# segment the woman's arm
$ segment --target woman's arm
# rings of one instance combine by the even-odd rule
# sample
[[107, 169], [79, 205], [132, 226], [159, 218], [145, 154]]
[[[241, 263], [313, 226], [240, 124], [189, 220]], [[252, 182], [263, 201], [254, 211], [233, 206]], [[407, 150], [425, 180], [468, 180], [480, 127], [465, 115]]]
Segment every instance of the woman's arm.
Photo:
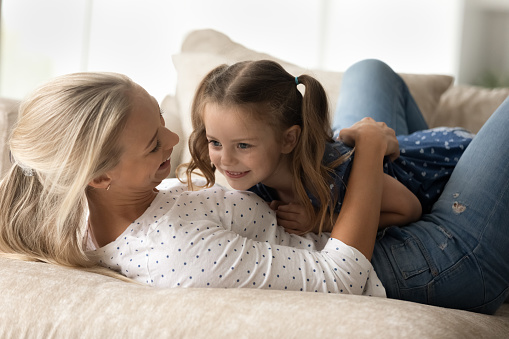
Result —
[[422, 213], [422, 207], [417, 197], [404, 185], [394, 178], [384, 173], [382, 199], [379, 226], [381, 228], [393, 225], [400, 226], [406, 225], [419, 219]]
[[363, 120], [340, 132], [340, 138], [347, 144], [355, 146], [355, 155], [349, 180], [348, 187], [342, 207], [332, 231], [331, 236], [359, 250], [367, 259], [371, 259], [379, 223], [382, 204], [382, 198], [384, 177], [383, 168], [383, 159], [385, 155], [389, 155], [393, 158], [399, 154], [399, 146], [393, 130], [387, 127], [385, 123], [378, 123], [370, 118], [364, 118]]

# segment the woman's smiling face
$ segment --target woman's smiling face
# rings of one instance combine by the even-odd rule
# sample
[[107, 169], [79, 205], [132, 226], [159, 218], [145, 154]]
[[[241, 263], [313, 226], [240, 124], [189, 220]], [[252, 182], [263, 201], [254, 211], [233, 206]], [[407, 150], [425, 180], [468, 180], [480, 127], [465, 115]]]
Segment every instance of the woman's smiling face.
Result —
[[151, 190], [162, 182], [171, 172], [170, 159], [174, 146], [179, 142], [179, 136], [167, 129], [157, 101], [145, 91], [142, 87], [137, 85], [132, 92], [132, 109], [125, 128], [122, 134], [120, 142], [124, 152], [121, 157], [119, 165], [112, 171], [112, 187], [118, 187], [129, 191], [140, 192]]

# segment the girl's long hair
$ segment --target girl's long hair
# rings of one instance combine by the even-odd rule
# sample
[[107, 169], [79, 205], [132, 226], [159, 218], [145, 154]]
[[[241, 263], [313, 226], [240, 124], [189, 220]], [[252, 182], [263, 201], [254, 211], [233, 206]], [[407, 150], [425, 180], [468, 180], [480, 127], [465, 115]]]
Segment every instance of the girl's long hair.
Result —
[[121, 278], [119, 274], [99, 266], [85, 254], [84, 240], [86, 236], [88, 207], [86, 194], [90, 180], [117, 166], [122, 152], [119, 140], [131, 109], [130, 93], [135, 85], [127, 76], [111, 73], [75, 73], [54, 79], [33, 92], [20, 106], [18, 119], [10, 138], [10, 144], [12, 166], [0, 183], [0, 256], [51, 263], [69, 267], [75, 267]]
[[[206, 104], [212, 103], [227, 107], [243, 107], [256, 118], [267, 123], [277, 134], [294, 125], [301, 126], [301, 136], [296, 146], [290, 154], [294, 188], [298, 197], [298, 201], [315, 220], [319, 220], [319, 230], [332, 219], [332, 212], [337, 201], [337, 194], [331, 191], [333, 169], [346, 160], [347, 156], [341, 157], [329, 164], [321, 163], [326, 143], [333, 141], [326, 93], [321, 84], [310, 75], [300, 75], [297, 80], [304, 86], [304, 96], [297, 87], [296, 78], [290, 74], [278, 63], [266, 60], [240, 62], [230, 66], [222, 65], [212, 70], [200, 83], [194, 97], [191, 114], [193, 130], [189, 139], [189, 147], [192, 158], [190, 163], [181, 165], [178, 170], [180, 179], [193, 188], [192, 175], [198, 171], [206, 180], [205, 188], [215, 184], [215, 168], [211, 163], [203, 118], [203, 112]], [[311, 193], [320, 203], [320, 207], [314, 208], [309, 199], [307, 192]], [[314, 225], [310, 225], [310, 231]]]

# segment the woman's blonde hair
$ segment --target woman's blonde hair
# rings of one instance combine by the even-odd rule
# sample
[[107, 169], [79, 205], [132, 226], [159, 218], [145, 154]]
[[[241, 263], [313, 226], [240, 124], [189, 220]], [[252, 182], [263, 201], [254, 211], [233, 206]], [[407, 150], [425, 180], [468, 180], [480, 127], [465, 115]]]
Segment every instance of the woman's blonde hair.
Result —
[[123, 150], [118, 142], [131, 110], [131, 92], [135, 85], [127, 76], [113, 73], [76, 73], [59, 77], [38, 88], [20, 105], [19, 116], [10, 138], [10, 145], [12, 166], [0, 183], [0, 253], [7, 257], [52, 263], [70, 267], [75, 267], [119, 277], [111, 271], [99, 267], [85, 253], [84, 239], [86, 235], [88, 207], [86, 194], [89, 182], [117, 165]]
[[[327, 142], [333, 142], [326, 94], [321, 84], [310, 75], [301, 75], [297, 78], [288, 73], [282, 66], [275, 62], [266, 60], [239, 62], [230, 66], [222, 65], [215, 68], [199, 84], [193, 102], [191, 115], [193, 131], [189, 139], [189, 147], [192, 158], [191, 163], [180, 165], [177, 171], [179, 178], [193, 188], [191, 177], [198, 170], [206, 179], [205, 188], [215, 184], [215, 168], [210, 159], [203, 117], [203, 112], [206, 104], [212, 103], [227, 107], [242, 107], [255, 118], [265, 122], [278, 134], [295, 124], [301, 127], [301, 134], [297, 145], [290, 154], [294, 188], [297, 193], [298, 201], [314, 219], [319, 221], [319, 232], [332, 218], [330, 211], [334, 211], [334, 207], [337, 202], [337, 194], [331, 193], [330, 185], [334, 183], [332, 176], [333, 169], [341, 164], [349, 155], [341, 157], [329, 164], [323, 164], [322, 159]], [[315, 209], [310, 202], [308, 191], [320, 202], [320, 206]], [[304, 95], [297, 89], [297, 82], [305, 87]], [[314, 225], [310, 225], [310, 231]]]

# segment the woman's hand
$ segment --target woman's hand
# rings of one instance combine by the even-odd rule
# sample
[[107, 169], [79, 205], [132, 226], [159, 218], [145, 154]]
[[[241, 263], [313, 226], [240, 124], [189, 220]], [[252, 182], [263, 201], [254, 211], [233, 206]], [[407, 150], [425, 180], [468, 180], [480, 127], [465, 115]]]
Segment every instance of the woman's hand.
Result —
[[367, 117], [361, 120], [350, 127], [342, 129], [338, 139], [344, 142], [345, 144], [353, 147], [360, 138], [365, 137], [371, 138], [373, 142], [377, 141], [380, 142], [386, 146], [385, 155], [389, 157], [392, 161], [399, 157], [399, 144], [393, 129], [388, 127], [384, 122], [376, 122], [373, 118]]

